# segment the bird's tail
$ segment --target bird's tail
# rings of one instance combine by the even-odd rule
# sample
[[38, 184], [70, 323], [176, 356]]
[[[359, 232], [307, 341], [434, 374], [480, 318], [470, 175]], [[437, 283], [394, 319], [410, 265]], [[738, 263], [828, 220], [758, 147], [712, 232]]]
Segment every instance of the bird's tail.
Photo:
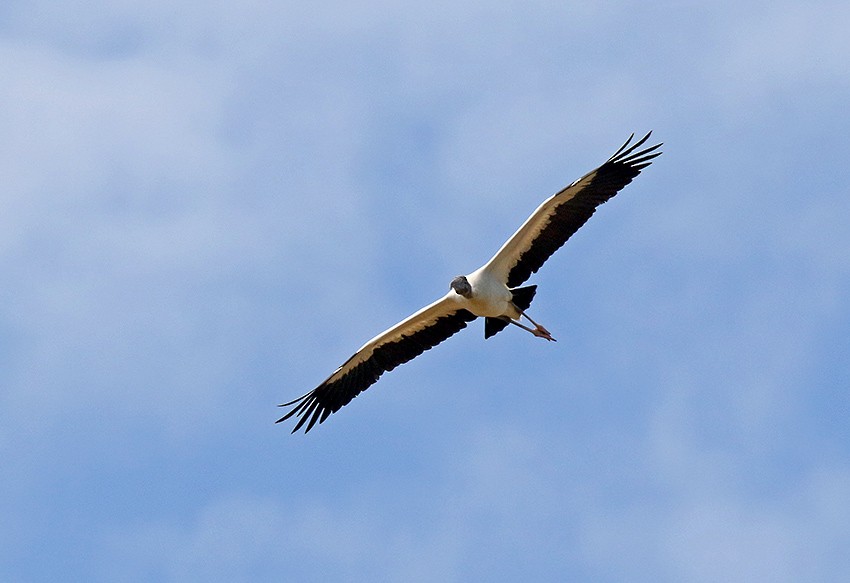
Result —
[[[536, 285], [533, 285], [524, 287], [511, 289], [513, 296], [512, 301], [520, 310], [524, 311], [529, 308], [536, 292]], [[485, 339], [490, 338], [508, 326], [510, 322], [504, 319], [487, 317], [485, 320]]]
[[529, 308], [536, 292], [536, 285], [529, 286], [511, 289], [512, 295], [512, 301], [520, 310], [524, 311]]

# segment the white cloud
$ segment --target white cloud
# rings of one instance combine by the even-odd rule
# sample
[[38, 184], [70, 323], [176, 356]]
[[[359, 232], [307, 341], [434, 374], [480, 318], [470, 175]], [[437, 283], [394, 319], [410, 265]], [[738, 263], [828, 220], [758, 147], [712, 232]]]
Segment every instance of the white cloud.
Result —
[[[371, 240], [359, 223], [349, 144], [341, 142], [329, 172], [314, 162], [307, 166], [313, 182], [305, 182], [303, 172], [288, 176], [285, 184], [259, 183], [253, 177], [255, 161], [247, 155], [254, 144], [234, 143], [227, 134], [235, 81], [201, 60], [187, 66], [179, 56], [167, 62], [158, 55], [115, 60], [69, 55], [55, 48], [10, 42], [2, 45], [4, 86], [0, 99], [6, 104], [0, 165], [5, 176], [0, 260], [12, 278], [3, 319], [20, 340], [14, 347], [16, 365], [6, 371], [8, 389], [3, 400], [18, 413], [39, 410], [39, 417], [85, 404], [90, 398], [126, 415], [153, 409], [173, 426], [185, 424], [184, 409], [206, 412], [191, 403], [215, 403], [242, 352], [234, 343], [245, 336], [242, 321], [255, 319], [264, 305], [252, 306], [215, 285], [233, 287], [246, 276], [259, 283], [270, 269], [282, 274], [286, 291], [294, 297], [318, 268], [296, 249], [304, 239], [338, 252], [340, 263], [364, 256]], [[354, 122], [350, 118], [325, 120], [324, 139]], [[300, 145], [284, 142], [282, 164]], [[340, 247], [340, 242], [356, 233], [359, 241]], [[327, 227], [327, 220], [348, 222], [343, 228]], [[320, 296], [327, 303], [340, 296], [334, 291]], [[317, 226], [333, 233], [333, 239], [317, 234]], [[281, 306], [274, 318], [285, 318], [287, 310]], [[316, 207], [317, 194], [327, 196], [331, 197]], [[312, 146], [332, 155], [323, 142]], [[220, 336], [207, 337], [211, 325]], [[286, 123], [298, 120], [296, 110]]]

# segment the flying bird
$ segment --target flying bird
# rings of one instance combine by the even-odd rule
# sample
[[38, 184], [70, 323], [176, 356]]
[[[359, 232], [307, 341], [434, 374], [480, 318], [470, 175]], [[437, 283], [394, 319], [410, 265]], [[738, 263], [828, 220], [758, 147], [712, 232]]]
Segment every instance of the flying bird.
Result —
[[512, 324], [548, 341], [555, 340], [546, 328], [532, 320], [526, 313], [536, 292], [536, 285], [519, 287], [592, 216], [596, 208], [617, 194], [660, 154], [661, 143], [641, 149], [651, 133], [633, 143], [634, 133], [617, 152], [603, 164], [543, 202], [486, 264], [469, 274], [454, 277], [446, 295], [371, 339], [315, 389], [296, 399], [279, 406], [291, 408], [277, 423], [298, 416], [293, 434], [306, 424], [305, 433], [337, 411], [378, 380], [383, 373], [409, 361], [453, 335], [479, 316], [484, 318], [485, 338], [489, 338]]

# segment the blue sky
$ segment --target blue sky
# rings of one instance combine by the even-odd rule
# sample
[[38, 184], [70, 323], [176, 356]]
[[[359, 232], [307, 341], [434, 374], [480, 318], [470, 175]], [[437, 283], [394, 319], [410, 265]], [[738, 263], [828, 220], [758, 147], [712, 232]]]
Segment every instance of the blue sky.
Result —
[[[361, 3], [7, 1], [0, 7], [0, 352], [0, 580], [9, 581], [87, 580], [92, 581], [842, 581], [850, 577], [850, 307], [850, 145], [850, 40], [847, 2], [581, 3], [563, 2]], [[367, 339], [445, 292], [452, 277], [479, 267], [544, 198], [605, 160], [629, 135], [653, 129], [665, 154], [589, 222], [531, 281], [540, 286], [531, 313], [560, 340], [550, 344], [513, 329], [485, 342], [480, 321], [390, 375], [308, 435], [290, 435], [275, 405], [312, 389]]]

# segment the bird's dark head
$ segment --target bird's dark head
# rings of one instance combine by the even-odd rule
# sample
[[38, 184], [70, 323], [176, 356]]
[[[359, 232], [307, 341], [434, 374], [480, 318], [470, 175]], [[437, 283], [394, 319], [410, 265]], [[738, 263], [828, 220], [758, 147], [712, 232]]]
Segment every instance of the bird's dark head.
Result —
[[450, 286], [455, 292], [462, 296], [469, 299], [472, 295], [472, 288], [468, 280], [465, 276], [461, 275], [454, 278], [451, 283]]

